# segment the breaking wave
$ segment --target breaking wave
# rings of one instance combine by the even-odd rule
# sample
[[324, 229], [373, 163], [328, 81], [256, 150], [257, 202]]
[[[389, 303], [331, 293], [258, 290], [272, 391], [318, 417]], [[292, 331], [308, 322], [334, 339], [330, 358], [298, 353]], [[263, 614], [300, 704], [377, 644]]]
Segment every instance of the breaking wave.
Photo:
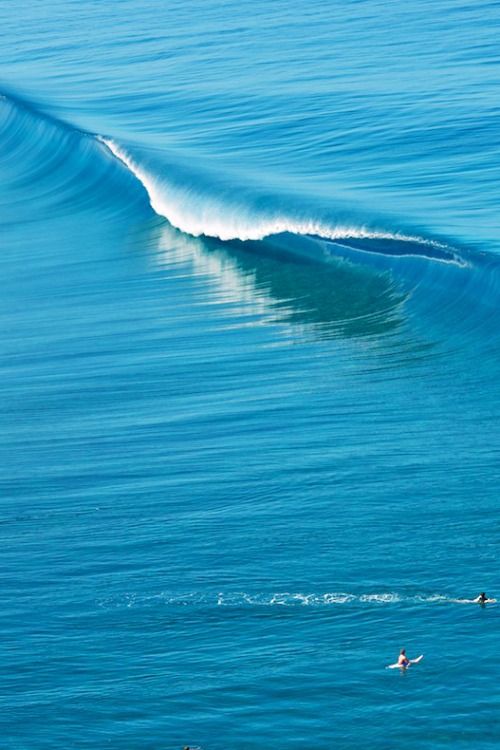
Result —
[[[38, 216], [65, 217], [80, 211], [99, 217], [101, 226], [119, 224], [124, 216], [136, 226], [159, 226], [165, 237], [151, 241], [173, 245], [167, 230], [181, 233], [186, 241], [203, 243], [192, 252], [212, 259], [219, 253], [237, 257], [243, 248], [250, 258], [299, 258], [303, 269], [294, 276], [307, 282], [304, 264], [332, 264], [337, 290], [346, 287], [347, 298], [334, 315], [336, 330], [340, 321], [385, 315], [386, 309], [395, 310], [406, 300], [411, 300], [417, 315], [431, 315], [436, 324], [447, 326], [447, 340], [451, 346], [450, 323], [456, 337], [468, 332], [476, 339], [480, 327], [486, 332], [485, 343], [497, 338], [496, 313], [500, 286], [498, 257], [462, 248], [436, 238], [423, 236], [363, 212], [339, 198], [326, 207], [311, 197], [264, 192], [260, 186], [245, 184], [244, 178], [204, 172], [199, 164], [186, 166], [186, 159], [178, 154], [148, 150], [138, 146], [123, 146], [113, 139], [84, 131], [43, 112], [40, 108], [13, 95], [0, 94], [0, 164], [3, 178], [0, 205], [7, 200], [4, 213], [10, 223], [35, 220]], [[366, 309], [351, 303], [366, 296], [366, 283], [357, 284], [353, 277], [344, 285], [342, 269], [359, 268], [384, 281]], [[282, 274], [276, 274], [276, 299], [309, 299], [311, 293], [282, 288]], [[312, 316], [316, 322], [330, 321], [332, 315], [323, 313]], [[314, 310], [317, 305], [312, 299], [307, 307]], [[157, 223], [156, 214], [168, 221]]]
[[[113, 139], [84, 131], [45, 113], [36, 106], [13, 95], [0, 94], [0, 162], [5, 183], [19, 191], [19, 207], [29, 213], [34, 209], [29, 200], [31, 192], [36, 193], [36, 206], [51, 210], [54, 205], [77, 209], [108, 210], [111, 201], [122, 210], [151, 210], [168, 221], [171, 226], [190, 236], [213, 238], [223, 241], [259, 241], [282, 235], [322, 241], [318, 257], [336, 252], [341, 256], [346, 252], [377, 254], [391, 258], [406, 256], [435, 260], [462, 266], [466, 264], [460, 251], [439, 240], [381, 226], [378, 220], [365, 216], [340, 202], [327, 210], [315, 208], [302, 199], [289, 200], [279, 195], [267, 196], [238, 184], [221, 185], [217, 177], [203, 175], [202, 170], [187, 170], [175, 154], [166, 166], [156, 153], [137, 156]], [[306, 257], [311, 253], [311, 247], [300, 249]]]
[[235, 205], [234, 201], [202, 196], [190, 185], [178, 185], [171, 177], [155, 176], [123, 147], [110, 138], [98, 136], [98, 140], [106, 146], [112, 154], [130, 170], [144, 187], [153, 210], [182, 232], [196, 237], [205, 236], [222, 240], [259, 241], [276, 235], [287, 234], [337, 241], [347, 241], [347, 247], [385, 254], [419, 256], [447, 262], [461, 262], [456, 250], [439, 241], [397, 231], [373, 228], [365, 224], [359, 224], [343, 220], [333, 223], [305, 216], [294, 218], [281, 211], [265, 210], [255, 211], [244, 205]]
[[[130, 227], [149, 227], [149, 244], [155, 245], [159, 264], [168, 263], [181, 243], [188, 249], [181, 257], [197, 258], [197, 268], [208, 262], [211, 274], [218, 274], [216, 259], [222, 256], [221, 268], [228, 270], [227, 259], [242, 267], [247, 284], [249, 265], [255, 270], [270, 259], [300, 260], [301, 270], [288, 274], [277, 273], [261, 281], [277, 302], [299, 299], [309, 312], [303, 317], [329, 335], [330, 321], [334, 320], [333, 335], [345, 329], [345, 321], [370, 321], [358, 330], [365, 335], [381, 330], [371, 323], [386, 318], [391, 326], [401, 319], [401, 306], [411, 300], [413, 314], [432, 317], [433, 324], [443, 328], [448, 347], [462, 346], [464, 332], [490, 350], [497, 339], [496, 314], [500, 289], [500, 270], [497, 256], [456, 246], [439, 238], [422, 236], [398, 223], [373, 216], [339, 197], [326, 206], [311, 196], [267, 192], [259, 185], [245, 183], [244, 177], [204, 171], [200, 164], [187, 164], [184, 155], [120, 144], [115, 139], [86, 132], [43, 111], [40, 107], [10, 94], [0, 94], [0, 166], [2, 173], [0, 208], [10, 224], [49, 215], [61, 219], [80, 211], [99, 218], [100, 226], [120, 226], [124, 217]], [[330, 263], [331, 275], [321, 280], [321, 299], [314, 299], [321, 270], [310, 285], [305, 264], [321, 267]], [[345, 293], [341, 300], [332, 299], [332, 290]], [[367, 277], [354, 277], [351, 270], [358, 269]], [[301, 284], [283, 284], [293, 278]]]

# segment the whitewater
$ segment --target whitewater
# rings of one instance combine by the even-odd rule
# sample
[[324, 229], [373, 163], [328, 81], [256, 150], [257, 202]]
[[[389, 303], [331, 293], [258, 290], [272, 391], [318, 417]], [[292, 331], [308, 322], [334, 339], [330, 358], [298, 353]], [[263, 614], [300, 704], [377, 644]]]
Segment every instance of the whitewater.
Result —
[[[120, 5], [56, 0], [45, 6], [31, 0], [0, 6], [0, 226], [1, 246], [0, 347], [1, 429], [0, 526], [2, 557], [2, 746], [9, 750], [198, 747], [202, 750], [321, 747], [380, 750], [430, 750], [498, 747], [499, 670], [494, 654], [500, 607], [473, 602], [481, 591], [498, 600], [500, 271], [498, 10], [497, 3], [338, 1], [236, 4], [233, 0], [176, 3], [124, 0]], [[402, 649], [426, 657], [407, 673], [387, 669]]]

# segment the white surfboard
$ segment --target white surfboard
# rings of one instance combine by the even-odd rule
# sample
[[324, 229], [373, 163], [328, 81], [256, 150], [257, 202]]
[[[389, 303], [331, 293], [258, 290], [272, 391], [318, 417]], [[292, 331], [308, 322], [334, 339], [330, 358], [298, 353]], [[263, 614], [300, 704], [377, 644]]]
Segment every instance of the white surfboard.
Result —
[[394, 668], [406, 669], [413, 664], [417, 664], [418, 663], [423, 659], [423, 655], [420, 655], [420, 656], [414, 659], [410, 659], [408, 665], [400, 665], [399, 663], [395, 663], [387, 666], [388, 669], [396, 669]]

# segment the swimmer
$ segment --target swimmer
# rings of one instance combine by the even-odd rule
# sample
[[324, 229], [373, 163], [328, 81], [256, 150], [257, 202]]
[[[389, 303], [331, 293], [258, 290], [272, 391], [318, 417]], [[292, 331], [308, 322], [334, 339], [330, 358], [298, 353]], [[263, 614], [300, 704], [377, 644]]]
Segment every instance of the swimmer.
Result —
[[479, 596], [475, 599], [474, 598], [473, 603], [477, 603], [483, 605], [487, 603], [492, 603], [497, 601], [494, 599], [488, 598], [485, 593], [486, 592], [481, 592]]

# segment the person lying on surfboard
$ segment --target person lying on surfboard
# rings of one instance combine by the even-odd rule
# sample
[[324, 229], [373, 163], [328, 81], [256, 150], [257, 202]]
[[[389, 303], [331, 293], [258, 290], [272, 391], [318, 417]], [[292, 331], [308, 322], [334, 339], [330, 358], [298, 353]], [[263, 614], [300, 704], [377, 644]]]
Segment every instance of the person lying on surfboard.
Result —
[[491, 599], [486, 596], [485, 592], [481, 592], [479, 596], [475, 599], [474, 598], [473, 603], [485, 604], [489, 602], [491, 603], [496, 601], [495, 599]]

